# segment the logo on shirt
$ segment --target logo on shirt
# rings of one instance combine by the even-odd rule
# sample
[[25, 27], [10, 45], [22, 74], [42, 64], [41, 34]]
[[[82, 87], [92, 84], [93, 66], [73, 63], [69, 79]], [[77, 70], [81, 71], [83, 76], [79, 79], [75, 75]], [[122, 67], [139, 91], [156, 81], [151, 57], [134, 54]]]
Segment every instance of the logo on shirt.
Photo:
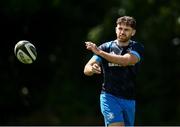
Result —
[[[113, 63], [108, 63], [108, 66], [111, 67], [117, 66], [121, 67], [121, 65]], [[109, 53], [111, 54], [117, 54], [113, 51], [111, 52]]]
[[108, 63], [108, 66], [111, 67], [117, 66], [121, 67], [121, 65], [113, 63]]

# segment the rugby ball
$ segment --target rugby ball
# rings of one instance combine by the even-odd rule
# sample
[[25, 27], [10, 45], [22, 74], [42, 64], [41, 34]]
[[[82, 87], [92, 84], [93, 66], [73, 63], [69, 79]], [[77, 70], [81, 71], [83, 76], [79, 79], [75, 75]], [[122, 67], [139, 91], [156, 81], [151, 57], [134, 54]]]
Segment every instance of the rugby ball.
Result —
[[30, 64], [34, 62], [36, 60], [37, 56], [37, 52], [35, 46], [33, 44], [26, 40], [22, 40], [18, 42], [17, 42], [14, 48], [14, 51], [15, 55], [20, 62], [26, 64]]

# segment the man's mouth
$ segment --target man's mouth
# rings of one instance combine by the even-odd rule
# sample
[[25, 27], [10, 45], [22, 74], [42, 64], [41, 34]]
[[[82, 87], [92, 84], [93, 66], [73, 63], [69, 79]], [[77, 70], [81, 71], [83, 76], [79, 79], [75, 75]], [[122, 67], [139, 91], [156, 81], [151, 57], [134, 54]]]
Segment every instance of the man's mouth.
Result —
[[123, 35], [120, 35], [120, 38], [125, 38], [127, 36]]

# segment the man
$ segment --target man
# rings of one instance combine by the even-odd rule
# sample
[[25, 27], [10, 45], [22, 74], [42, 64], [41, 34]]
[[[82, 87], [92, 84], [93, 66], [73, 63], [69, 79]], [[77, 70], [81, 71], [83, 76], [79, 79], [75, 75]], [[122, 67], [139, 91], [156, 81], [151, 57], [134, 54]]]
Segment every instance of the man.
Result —
[[104, 82], [102, 86], [102, 91], [100, 97], [101, 111], [104, 117], [105, 125], [108, 126], [133, 126], [135, 118], [135, 79], [139, 65], [142, 62], [144, 49], [143, 45], [137, 42], [131, 40], [131, 37], [135, 35], [136, 31], [135, 29], [136, 23], [135, 18], [128, 16], [124, 16], [117, 19], [116, 23], [117, 25], [115, 31], [116, 31], [117, 39], [109, 42], [104, 43], [98, 47], [92, 42], [85, 42], [86, 48], [94, 53], [93, 57], [91, 58], [85, 66], [84, 71], [85, 75], [90, 76], [94, 74], [101, 74], [101, 66], [103, 71], [104, 77]]

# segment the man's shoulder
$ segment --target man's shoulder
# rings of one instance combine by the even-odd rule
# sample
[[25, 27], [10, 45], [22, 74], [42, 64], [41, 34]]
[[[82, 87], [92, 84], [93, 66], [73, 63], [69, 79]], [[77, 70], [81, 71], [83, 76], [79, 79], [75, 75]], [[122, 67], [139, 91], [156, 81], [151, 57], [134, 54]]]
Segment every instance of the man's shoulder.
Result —
[[115, 40], [111, 40], [113, 41], [108, 41], [101, 44], [101, 46], [108, 48], [111, 47], [112, 44], [115, 43]]
[[110, 40], [112, 41], [107, 41], [103, 43], [108, 45], [116, 42], [116, 40]]
[[131, 40], [130, 39], [131, 43], [130, 41], [131, 45], [132, 46], [136, 46], [144, 48], [144, 45], [141, 43], [137, 41]]

